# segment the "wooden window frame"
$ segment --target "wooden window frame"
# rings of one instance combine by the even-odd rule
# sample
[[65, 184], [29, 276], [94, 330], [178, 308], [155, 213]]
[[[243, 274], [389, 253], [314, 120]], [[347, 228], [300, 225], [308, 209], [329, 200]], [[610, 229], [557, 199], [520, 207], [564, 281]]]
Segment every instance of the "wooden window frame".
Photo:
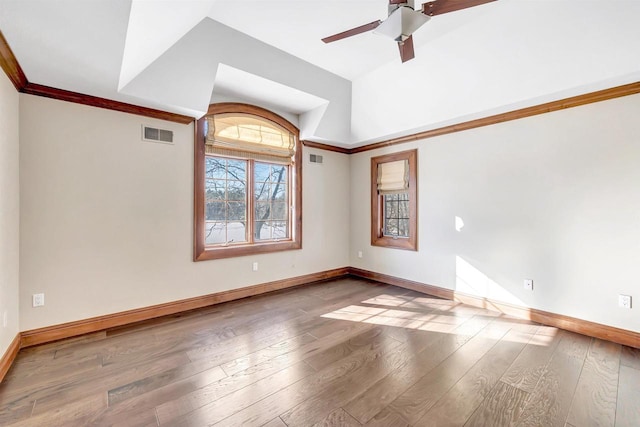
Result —
[[[197, 261], [219, 259], [298, 249], [302, 249], [302, 152], [298, 129], [284, 118], [268, 110], [256, 106], [239, 103], [219, 103], [210, 105], [207, 114], [195, 122], [194, 155], [194, 251], [193, 260]], [[207, 246], [205, 242], [205, 132], [205, 122], [207, 116], [225, 113], [240, 113], [254, 115], [271, 121], [281, 126], [295, 135], [296, 145], [294, 161], [290, 168], [291, 175], [289, 179], [292, 185], [292, 191], [290, 192], [291, 204], [294, 208], [291, 217], [291, 238], [286, 240], [269, 241], [241, 244], [230, 246]], [[247, 192], [247, 197], [253, 197], [251, 193]]]
[[[418, 203], [417, 180], [417, 149], [410, 150], [374, 157], [371, 158], [371, 245], [383, 247], [417, 251], [418, 247], [417, 237], [418, 233], [417, 208]], [[407, 160], [409, 165], [409, 186], [408, 190], [409, 198], [409, 237], [397, 237], [387, 236], [383, 235], [384, 217], [383, 211], [384, 207], [383, 196], [379, 194], [377, 182], [378, 178], [378, 165], [384, 163], [398, 161], [401, 160]]]

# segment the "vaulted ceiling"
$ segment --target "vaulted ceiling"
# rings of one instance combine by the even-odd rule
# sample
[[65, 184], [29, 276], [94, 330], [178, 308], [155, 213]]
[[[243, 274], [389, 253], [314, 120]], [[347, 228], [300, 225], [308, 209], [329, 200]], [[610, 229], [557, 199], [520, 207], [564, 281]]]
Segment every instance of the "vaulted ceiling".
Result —
[[636, 0], [503, 0], [435, 17], [413, 34], [416, 59], [402, 64], [394, 41], [369, 33], [326, 45], [320, 38], [387, 16], [387, 0], [12, 0], [0, 0], [0, 27], [30, 82], [196, 117], [204, 115], [210, 102], [234, 100], [258, 104], [284, 114], [299, 125], [303, 138], [344, 147], [350, 147], [640, 80], [640, 2]]

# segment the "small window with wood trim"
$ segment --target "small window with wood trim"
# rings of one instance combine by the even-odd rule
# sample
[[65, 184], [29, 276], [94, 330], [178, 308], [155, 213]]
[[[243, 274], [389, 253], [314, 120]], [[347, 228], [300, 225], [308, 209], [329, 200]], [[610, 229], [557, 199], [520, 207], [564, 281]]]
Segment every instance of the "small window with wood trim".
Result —
[[289, 122], [277, 115], [261, 108], [243, 104], [226, 103], [211, 105], [208, 114], [197, 122], [195, 156], [195, 215], [194, 260], [214, 259], [301, 248], [301, 155], [298, 145], [298, 130]]
[[417, 250], [417, 149], [375, 157], [371, 158], [371, 245], [411, 250]]

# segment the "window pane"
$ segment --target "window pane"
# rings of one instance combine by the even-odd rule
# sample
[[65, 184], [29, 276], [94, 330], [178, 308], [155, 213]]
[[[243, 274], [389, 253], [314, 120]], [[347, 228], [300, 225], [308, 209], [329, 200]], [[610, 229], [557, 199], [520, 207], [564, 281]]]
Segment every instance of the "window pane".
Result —
[[386, 219], [385, 223], [385, 227], [384, 234], [390, 236], [397, 236], [398, 234], [398, 219], [393, 218], [391, 219]]
[[384, 209], [383, 216], [384, 220], [383, 229], [383, 235], [397, 237], [409, 237], [409, 206], [408, 193], [396, 193], [384, 195]]
[[226, 242], [226, 225], [223, 221], [222, 223], [217, 222], [213, 223], [207, 222], [205, 226], [205, 244], [218, 244]]
[[223, 179], [226, 178], [226, 160], [221, 158], [211, 157], [205, 157], [205, 178], [219, 178]]
[[289, 228], [288, 226], [289, 222], [287, 221], [275, 221], [272, 223], [273, 231], [273, 238], [288, 238], [289, 236]]
[[285, 203], [275, 202], [271, 205], [271, 218], [277, 220], [287, 220], [288, 218], [288, 211], [287, 206]]
[[403, 218], [408, 219], [409, 217], [409, 202], [408, 200], [404, 200], [399, 202], [398, 207], [398, 218]]
[[206, 193], [206, 200], [225, 200], [226, 192], [225, 190], [226, 182], [225, 180], [207, 180], [205, 189]]
[[271, 182], [275, 182], [286, 183], [287, 181], [287, 170], [285, 166], [279, 165], [273, 165], [270, 177]]
[[255, 200], [266, 201], [270, 199], [270, 196], [271, 188], [269, 183], [261, 182], [263, 183], [257, 182], [255, 184], [254, 190], [255, 196]]
[[268, 201], [266, 202], [259, 202], [261, 201], [255, 203], [255, 218], [257, 221], [270, 219], [271, 217], [271, 205]]
[[398, 228], [398, 235], [402, 237], [408, 237], [409, 235], [409, 219], [407, 218], [405, 219], [399, 219]]
[[255, 236], [256, 240], [263, 240], [284, 239], [289, 237], [289, 227], [288, 221], [257, 221], [256, 223]]
[[241, 181], [246, 181], [246, 166], [247, 162], [244, 160], [237, 160], [227, 159], [227, 165], [228, 179], [233, 179]]
[[205, 243], [209, 245], [230, 243], [245, 242], [247, 241], [246, 234], [246, 227], [244, 222], [232, 222], [221, 221], [217, 222], [207, 222], [205, 228]]
[[256, 240], [260, 240], [271, 239], [271, 229], [268, 225], [268, 221], [256, 221], [255, 223], [254, 232], [254, 236]]
[[205, 214], [206, 225], [205, 230], [205, 244], [221, 244], [247, 241], [246, 228], [247, 207], [246, 186], [246, 171], [248, 162], [244, 160], [238, 160], [209, 156], [206, 159], [207, 174], [208, 178], [205, 184], [205, 197], [206, 201]]
[[272, 191], [272, 195], [274, 200], [276, 201], [285, 202], [287, 201], [287, 187], [286, 183], [281, 183], [280, 185], [276, 184], [274, 184]]
[[393, 201], [387, 201], [385, 204], [385, 218], [396, 218], [398, 213], [397, 210], [398, 205], [397, 202]]
[[246, 242], [247, 240], [246, 231], [246, 227], [245, 222], [237, 222], [231, 221], [227, 223], [227, 238], [229, 243]]
[[227, 196], [228, 200], [242, 200], [242, 201], [246, 200], [246, 187], [245, 182], [239, 181], [227, 181]]
[[270, 165], [268, 164], [256, 162], [254, 168], [254, 176], [255, 182], [268, 182], [270, 175]]
[[289, 233], [288, 186], [287, 182], [288, 176], [288, 167], [276, 164], [272, 164], [260, 162], [256, 162], [254, 166], [254, 176], [255, 180], [254, 187], [254, 236], [256, 240], [263, 240], [289, 238]]
[[206, 220], [209, 221], [222, 220], [226, 220], [226, 209], [225, 202], [214, 201], [212, 202], [207, 202], [206, 207]]
[[227, 219], [230, 220], [241, 220], [239, 221], [245, 220], [246, 216], [246, 202], [227, 202]]

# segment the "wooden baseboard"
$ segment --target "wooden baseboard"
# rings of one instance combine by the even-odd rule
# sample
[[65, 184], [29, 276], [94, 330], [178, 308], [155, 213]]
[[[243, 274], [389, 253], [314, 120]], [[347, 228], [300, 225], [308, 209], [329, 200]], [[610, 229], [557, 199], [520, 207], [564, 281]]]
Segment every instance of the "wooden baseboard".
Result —
[[172, 302], [76, 321], [21, 332], [20, 347], [22, 348], [59, 340], [143, 321], [218, 304], [265, 293], [325, 280], [337, 278], [348, 275], [348, 267], [340, 268], [266, 283]]
[[640, 333], [617, 328], [567, 316], [514, 305], [458, 292], [452, 290], [353, 267], [339, 268], [212, 294], [81, 320], [25, 331], [17, 335], [0, 362], [0, 380], [6, 374], [19, 349], [121, 326], [218, 304], [287, 288], [350, 275], [400, 287], [486, 309], [499, 312], [594, 337], [634, 347], [640, 349]]
[[457, 301], [469, 305], [486, 309], [529, 320], [550, 326], [556, 327], [588, 336], [614, 342], [636, 348], [640, 348], [640, 333], [567, 316], [511, 304], [459, 292], [448, 289], [383, 274], [352, 267], [348, 269], [350, 275], [400, 287], [442, 298]]
[[18, 333], [13, 340], [4, 354], [0, 360], [0, 382], [2, 381], [9, 370], [15, 359], [17, 355], [20, 348], [21, 335], [22, 334]]

